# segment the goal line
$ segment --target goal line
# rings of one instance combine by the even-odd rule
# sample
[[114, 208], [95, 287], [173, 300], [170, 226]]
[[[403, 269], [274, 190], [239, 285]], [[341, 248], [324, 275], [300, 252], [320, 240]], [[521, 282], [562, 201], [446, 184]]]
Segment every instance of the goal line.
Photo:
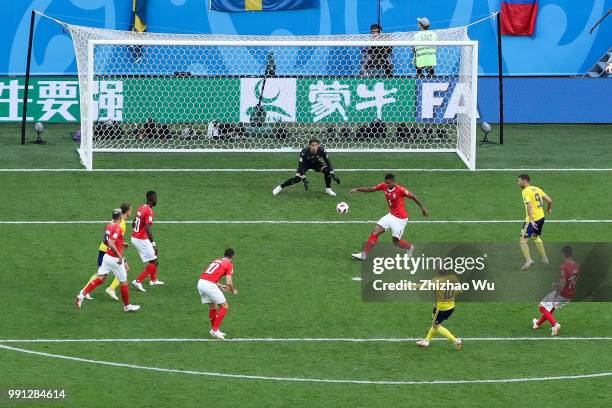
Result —
[[[471, 170], [464, 168], [347, 168], [343, 169], [339, 168], [335, 171], [342, 172], [423, 172], [458, 173], [469, 172], [580, 172], [612, 172], [612, 168], [486, 168]], [[296, 168], [111, 168], [94, 169], [90, 172], [121, 172], [146, 173], [150, 172], [169, 173], [192, 173], [265, 173], [288, 172], [294, 172]], [[0, 173], [23, 172], [31, 172], [35, 173], [40, 172], [58, 173], [81, 172], [87, 172], [87, 169], [71, 168], [30, 168], [8, 169], [0, 169]]]

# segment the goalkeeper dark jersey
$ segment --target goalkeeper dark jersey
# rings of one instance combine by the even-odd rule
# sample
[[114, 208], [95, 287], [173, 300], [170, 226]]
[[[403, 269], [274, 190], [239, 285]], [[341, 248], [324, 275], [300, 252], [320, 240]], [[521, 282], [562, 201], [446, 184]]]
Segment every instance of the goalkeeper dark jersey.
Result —
[[320, 146], [315, 154], [311, 153], [308, 147], [305, 148], [301, 151], [299, 159], [298, 172], [304, 174], [307, 170], [311, 170], [320, 171], [323, 167], [327, 166], [330, 172], [333, 168], [326, 151], [322, 146]]

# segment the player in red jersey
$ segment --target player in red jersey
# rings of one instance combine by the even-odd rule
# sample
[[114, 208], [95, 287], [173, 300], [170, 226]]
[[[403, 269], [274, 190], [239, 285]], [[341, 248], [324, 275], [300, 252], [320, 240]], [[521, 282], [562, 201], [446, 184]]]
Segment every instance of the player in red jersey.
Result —
[[[198, 290], [203, 304], [206, 303], [209, 305], [209, 318], [211, 326], [210, 335], [214, 338], [222, 340], [225, 338], [225, 334], [219, 330], [221, 324], [227, 312], [228, 306], [226, 299], [222, 291], [226, 292], [229, 291], [235, 295], [239, 294], [233, 283], [233, 266], [232, 262], [235, 252], [233, 249], [229, 248], [225, 250], [223, 258], [215, 260], [203, 270], [197, 285]], [[221, 284], [220, 280], [225, 275], [225, 284]]]
[[119, 208], [112, 211], [112, 223], [106, 226], [105, 231], [104, 243], [108, 248], [98, 269], [97, 278], [89, 282], [86, 286], [76, 297], [75, 302], [76, 306], [80, 309], [86, 295], [104, 282], [108, 273], [112, 272], [119, 281], [121, 294], [124, 305], [124, 311], [128, 312], [139, 310], [140, 306], [130, 304], [129, 299], [129, 290], [127, 282], [127, 274], [125, 266], [125, 260], [123, 256], [123, 250], [124, 246], [123, 233], [121, 225], [123, 211]]
[[364, 192], [384, 191], [389, 208], [389, 213], [380, 219], [371, 233], [365, 246], [363, 252], [353, 253], [353, 257], [360, 260], [365, 260], [368, 253], [376, 243], [380, 234], [384, 233], [386, 230], [391, 229], [392, 233], [392, 240], [395, 245], [406, 250], [411, 257], [414, 246], [410, 243], [401, 239], [408, 219], [408, 213], [406, 209], [404, 199], [407, 198], [413, 200], [421, 209], [424, 217], [429, 218], [429, 213], [418, 198], [404, 187], [396, 183], [395, 178], [393, 174], [386, 174], [383, 182], [374, 187], [364, 187], [351, 189], [349, 193]]
[[138, 251], [142, 261], [148, 264], [143, 271], [132, 283], [135, 288], [141, 291], [145, 292], [142, 282], [150, 275], [150, 280], [149, 285], [162, 285], [165, 283], [157, 279], [158, 255], [158, 249], [152, 233], [152, 226], [154, 219], [154, 213], [153, 208], [157, 203], [157, 193], [149, 190], [146, 194], [147, 203], [138, 207], [135, 218], [132, 223], [132, 233], [131, 242]]
[[552, 325], [551, 336], [557, 336], [561, 326], [554, 318], [552, 314], [556, 310], [565, 306], [573, 299], [579, 272], [579, 266], [572, 258], [573, 251], [571, 246], [564, 246], [562, 250], [564, 261], [561, 267], [561, 273], [559, 282], [554, 284], [554, 290], [547, 295], [540, 303], [539, 310], [542, 314], [540, 319], [533, 318], [533, 329], [535, 330], [541, 327], [545, 320]]

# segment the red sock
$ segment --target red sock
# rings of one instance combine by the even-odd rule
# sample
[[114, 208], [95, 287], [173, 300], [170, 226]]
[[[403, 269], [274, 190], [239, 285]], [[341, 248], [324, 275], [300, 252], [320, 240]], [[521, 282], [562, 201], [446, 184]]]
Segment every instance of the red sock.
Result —
[[401, 248], [406, 249], [410, 249], [412, 248], [412, 244], [404, 240], [399, 240], [397, 245]]
[[102, 284], [105, 281], [99, 277], [97, 277], [97, 278], [87, 284], [83, 291], [82, 290], [83, 295], [86, 295], [92, 291], [98, 286]]
[[130, 304], [129, 299], [129, 289], [127, 284], [121, 284], [120, 287], [121, 295], [124, 305], [128, 305]]
[[151, 274], [151, 266], [154, 266], [154, 264], [150, 264], [148, 265], [147, 265], [142, 273], [137, 277], [136, 281], [140, 283], [148, 276]]
[[557, 323], [552, 314], [552, 313], [542, 306], [541, 307], [540, 305], [539, 310], [542, 314], [542, 318], [543, 317], [552, 325], [550, 326], [555, 326]]
[[374, 245], [377, 243], [378, 237], [377, 235], [373, 234], [371, 234], [367, 242], [364, 247], [364, 251], [365, 253], [369, 253]]
[[214, 322], [212, 328], [215, 331], [219, 330], [221, 323], [223, 320], [227, 312], [227, 308], [223, 306], [219, 308]]
[[152, 281], [156, 281], [157, 279], [157, 265], [155, 264], [150, 264], [151, 270], [151, 279]]
[[215, 309], [210, 309], [209, 312], [209, 318], [212, 328], [214, 325], [214, 323], [216, 319], [217, 314], [217, 310]]
[[546, 320], [546, 318], [543, 314], [537, 322], [537, 326], [541, 326]]

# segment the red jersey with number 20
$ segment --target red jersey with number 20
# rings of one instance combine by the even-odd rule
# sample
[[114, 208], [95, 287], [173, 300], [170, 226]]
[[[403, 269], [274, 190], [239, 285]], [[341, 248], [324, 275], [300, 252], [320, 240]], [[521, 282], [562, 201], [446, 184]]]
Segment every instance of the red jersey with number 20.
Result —
[[412, 195], [407, 189], [397, 183], [392, 189], [388, 189], [387, 184], [383, 182], [376, 186], [376, 190], [380, 190], [384, 191], [385, 195], [388, 205], [390, 214], [398, 218], [403, 219], [408, 219], [408, 213], [405, 206], [404, 198], [408, 195], [408, 197], [412, 197]]
[[[106, 253], [110, 256], [117, 258], [122, 255], [124, 243], [123, 234], [120, 224], [108, 224], [105, 229], [104, 242], [108, 249]], [[115, 246], [119, 253], [118, 255], [114, 252], [108, 244], [111, 239], [115, 242]]]
[[152, 208], [148, 204], [144, 204], [137, 208], [136, 217], [133, 223], [132, 236], [133, 238], [142, 239], [148, 239], [148, 235], [145, 227], [149, 224], [153, 224], [154, 212]]
[[233, 276], [233, 265], [231, 261], [225, 257], [221, 259], [217, 259], [212, 262], [201, 275], [200, 278], [206, 280], [216, 283], [225, 275]]
[[561, 277], [565, 282], [564, 286], [560, 292], [561, 296], [569, 299], [573, 298], [579, 272], [579, 267], [577, 263], [572, 260], [566, 260], [561, 267]]

